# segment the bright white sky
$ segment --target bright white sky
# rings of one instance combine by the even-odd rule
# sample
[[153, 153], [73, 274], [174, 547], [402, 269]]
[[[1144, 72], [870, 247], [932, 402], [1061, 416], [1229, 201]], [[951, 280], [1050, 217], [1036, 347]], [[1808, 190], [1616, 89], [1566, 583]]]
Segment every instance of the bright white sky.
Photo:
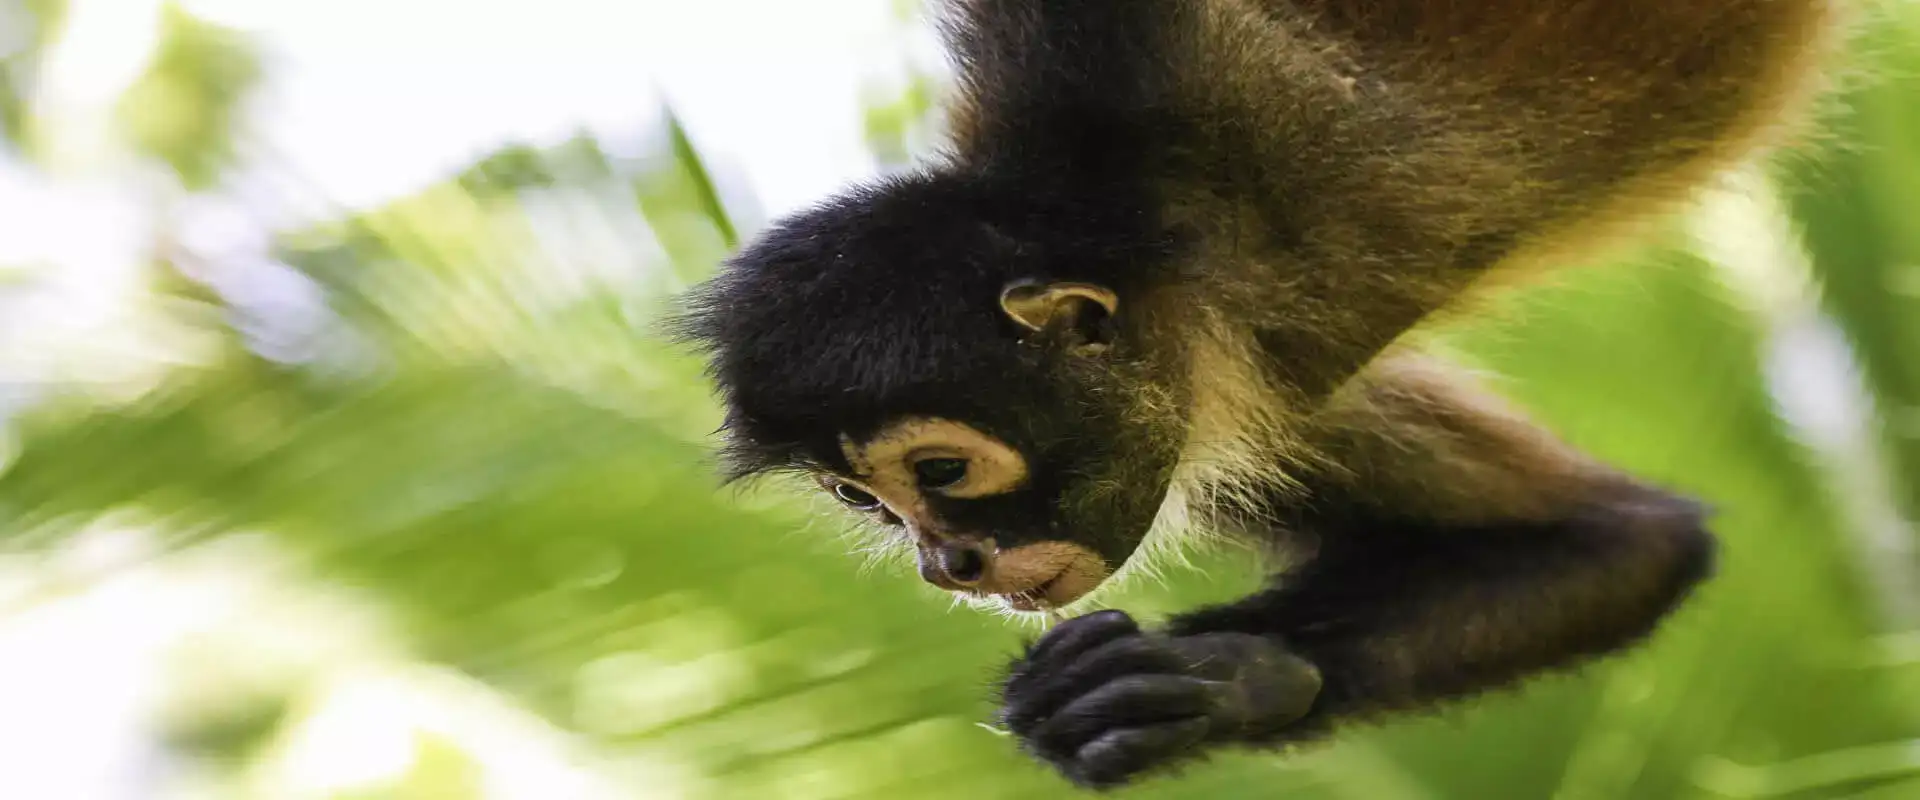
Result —
[[[861, 136], [863, 86], [900, 75], [908, 39], [888, 0], [351, 0], [181, 0], [192, 14], [250, 32], [268, 49], [271, 89], [257, 121], [281, 155], [338, 201], [359, 207], [413, 191], [509, 139], [557, 140], [581, 126], [629, 138], [656, 115], [663, 97], [677, 109], [702, 148], [739, 169], [769, 213], [792, 209], [873, 168]], [[150, 52], [159, 0], [75, 0], [66, 42], [54, 53], [40, 87], [42, 109], [69, 120], [101, 113], [140, 70]], [[0, 218], [28, 220], [40, 215], [16, 173], [0, 169]], [[63, 149], [84, 148], [69, 134]]]
[[[613, 132], [632, 132], [655, 114], [663, 94], [678, 109], [701, 146], [741, 167], [771, 212], [792, 208], [873, 167], [862, 143], [860, 91], [866, 80], [899, 71], [902, 34], [887, 0], [484, 0], [190, 0], [185, 6], [208, 18], [259, 33], [283, 59], [273, 67], [281, 88], [278, 106], [267, 118], [268, 135], [340, 200], [357, 204], [408, 191], [510, 138], [558, 139], [582, 124]], [[96, 5], [120, 5], [143, 0], [95, 0]]]

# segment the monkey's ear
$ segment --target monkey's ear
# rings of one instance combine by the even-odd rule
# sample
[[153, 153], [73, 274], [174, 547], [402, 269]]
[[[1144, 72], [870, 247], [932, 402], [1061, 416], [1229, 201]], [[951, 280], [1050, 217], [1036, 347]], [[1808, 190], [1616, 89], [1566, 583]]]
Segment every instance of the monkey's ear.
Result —
[[1110, 321], [1117, 311], [1119, 299], [1113, 290], [1095, 284], [1066, 282], [1046, 282], [1024, 279], [1007, 284], [1000, 297], [1001, 308], [1015, 323], [1030, 332], [1039, 332], [1055, 326], [1063, 328], [1073, 339], [1075, 347], [1086, 352], [1096, 352], [1106, 349], [1111, 339]]

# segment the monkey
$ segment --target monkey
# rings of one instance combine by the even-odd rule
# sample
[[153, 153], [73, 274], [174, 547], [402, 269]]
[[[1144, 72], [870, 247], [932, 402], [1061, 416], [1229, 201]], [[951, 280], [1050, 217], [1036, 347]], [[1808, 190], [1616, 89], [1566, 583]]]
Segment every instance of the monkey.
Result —
[[[1104, 790], [1167, 772], [1229, 747], [1289, 750], [1326, 740], [1342, 729], [1457, 702], [1636, 647], [1714, 573], [1717, 546], [1705, 504], [1576, 451], [1420, 341], [1431, 322], [1472, 309], [1483, 292], [1581, 262], [1684, 210], [1715, 177], [1791, 147], [1811, 126], [1849, 15], [1839, 0], [942, 0], [936, 21], [955, 68], [943, 147], [909, 168], [860, 183], [768, 226], [683, 299], [673, 330], [703, 353], [724, 413], [719, 451], [727, 480], [798, 474], [910, 550], [925, 582], [983, 606], [1062, 619], [1014, 657], [997, 685], [998, 720], [1025, 751], [1080, 787]], [[1276, 565], [1256, 593], [1144, 626], [1126, 611], [1088, 606], [1186, 530], [1250, 540]]]

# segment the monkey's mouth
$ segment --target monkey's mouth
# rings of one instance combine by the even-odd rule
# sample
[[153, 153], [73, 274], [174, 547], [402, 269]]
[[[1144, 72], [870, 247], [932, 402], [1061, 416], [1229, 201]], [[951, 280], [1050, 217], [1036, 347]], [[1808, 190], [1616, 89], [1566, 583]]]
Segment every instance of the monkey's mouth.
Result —
[[1092, 593], [1111, 573], [1103, 558], [1091, 550], [1074, 543], [1061, 541], [1044, 541], [999, 551], [986, 564], [984, 574], [978, 582], [957, 592], [983, 600], [990, 600], [1016, 612], [1036, 612], [1060, 609]]
[[1110, 575], [1104, 563], [1097, 559], [1077, 558], [1053, 570], [1052, 574], [1022, 590], [1001, 590], [988, 593], [1007, 608], [1019, 612], [1040, 612], [1061, 609], [1092, 593]]
[[1067, 570], [1063, 570], [1038, 586], [1024, 591], [992, 595], [1010, 609], [1021, 612], [1036, 612], [1059, 608], [1076, 600], [1078, 596], [1061, 596], [1066, 593], [1056, 592]]

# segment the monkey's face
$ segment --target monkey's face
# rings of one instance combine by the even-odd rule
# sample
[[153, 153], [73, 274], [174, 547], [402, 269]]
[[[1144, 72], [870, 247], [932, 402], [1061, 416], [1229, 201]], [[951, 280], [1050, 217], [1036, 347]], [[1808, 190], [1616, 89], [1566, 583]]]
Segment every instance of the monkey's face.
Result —
[[[1156, 365], [1121, 304], [1127, 292], [1101, 283], [1118, 263], [1165, 257], [1135, 226], [1137, 215], [1107, 221], [1093, 210], [1006, 208], [960, 186], [902, 184], [891, 193], [857, 196], [781, 223], [729, 261], [727, 270], [692, 296], [686, 331], [707, 348], [726, 409], [727, 459], [735, 477], [771, 471], [804, 471], [841, 502], [912, 548], [922, 576], [936, 586], [1021, 610], [1057, 608], [1086, 596], [1125, 563], [1145, 537], [1165, 496], [1184, 431], [1168, 376], [1178, 372]], [[1093, 226], [1063, 238], [1064, 225]]]
[[[944, 353], [938, 343], [844, 333], [870, 346], [850, 351], [849, 363], [833, 363], [816, 354], [766, 360], [763, 351], [737, 354], [760, 379], [730, 383], [729, 429], [737, 468], [747, 471], [800, 469], [841, 504], [885, 532], [887, 541], [911, 547], [920, 577], [936, 587], [1023, 613], [1063, 608], [1089, 595], [1131, 558], [1149, 532], [1166, 493], [1183, 434], [1169, 390], [1117, 330], [1118, 295], [1095, 284], [1020, 280], [1004, 286], [997, 303], [980, 310], [989, 321], [998, 316], [1006, 330], [967, 342], [968, 353]], [[828, 342], [809, 349], [831, 353], [835, 325], [821, 324], [806, 333]]]
[[841, 453], [847, 468], [844, 474], [818, 473], [821, 486], [852, 511], [874, 517], [880, 524], [897, 527], [913, 548], [920, 577], [936, 587], [977, 597], [995, 598], [1013, 610], [1028, 611], [1062, 607], [1088, 594], [1112, 572], [1105, 557], [1084, 543], [1051, 535], [1052, 524], [1026, 456], [1001, 440], [956, 420], [911, 417], [887, 426], [864, 440], [841, 437]]
[[1021, 361], [1002, 364], [1000, 379], [1022, 386], [986, 398], [970, 413], [959, 404], [945, 405], [945, 413], [905, 411], [854, 432], [835, 431], [833, 448], [812, 458], [814, 479], [841, 504], [898, 534], [897, 539], [912, 547], [920, 576], [934, 586], [1023, 612], [1062, 608], [1092, 593], [1132, 555], [1146, 535], [1165, 492], [1178, 438], [1154, 422], [1152, 408], [1166, 408], [1149, 375], [1115, 351], [1112, 321], [1119, 300], [1113, 292], [1094, 284], [1017, 281], [1003, 289], [999, 310], [1025, 334]]

